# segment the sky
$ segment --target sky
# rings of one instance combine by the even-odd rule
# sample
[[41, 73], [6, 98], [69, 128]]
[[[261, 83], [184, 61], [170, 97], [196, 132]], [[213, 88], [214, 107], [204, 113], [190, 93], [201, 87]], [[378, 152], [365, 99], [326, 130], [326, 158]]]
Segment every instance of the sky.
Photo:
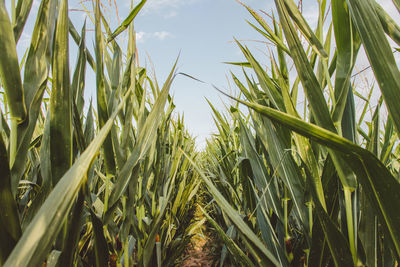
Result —
[[[217, 109], [224, 110], [225, 105], [229, 105], [230, 101], [215, 90], [212, 84], [234, 95], [237, 90], [231, 87], [232, 83], [228, 77], [231, 71], [240, 76], [241, 68], [222, 63], [245, 61], [238, 47], [233, 41], [234, 37], [247, 45], [261, 63], [266, 64], [268, 51], [267, 46], [259, 41], [266, 41], [263, 37], [247, 24], [246, 19], [254, 23], [251, 16], [244, 7], [234, 0], [148, 0], [143, 9], [135, 19], [135, 29], [137, 33], [137, 41], [140, 65], [150, 67], [150, 58], [154, 67], [158, 82], [162, 84], [169, 73], [176, 58], [180, 55], [178, 63], [178, 72], [182, 72], [190, 75], [205, 82], [200, 83], [179, 74], [174, 81], [171, 90], [176, 108], [176, 112], [184, 114], [186, 126], [193, 136], [197, 136], [197, 144], [200, 148], [204, 147], [206, 138], [216, 131], [209, 106], [206, 99], [210, 100]], [[131, 0], [102, 0], [104, 14], [110, 21], [111, 28], [115, 29], [119, 23], [130, 13]], [[79, 30], [87, 16], [83, 9], [84, 5], [91, 10], [91, 0], [69, 0], [70, 16], [75, 26]], [[34, 14], [39, 6], [39, 0], [34, 0], [33, 10], [19, 44], [18, 52], [20, 59], [30, 42], [30, 36], [34, 22]], [[303, 6], [303, 15], [311, 25], [316, 25], [317, 15], [316, 11], [317, 5], [317, 0], [305, 0]], [[274, 4], [272, 0], [242, 0], [255, 10], [262, 10], [269, 13], [273, 10]], [[398, 14], [390, 0], [378, 1], [398, 23]], [[86, 89], [86, 98], [95, 97], [95, 84], [94, 75], [88, 74], [87, 83], [93, 86]], [[76, 45], [71, 41], [70, 46], [71, 59], [70, 63], [71, 73], [74, 68], [77, 51]], [[94, 41], [90, 36], [93, 26], [88, 18], [89, 37], [86, 45], [93, 51]], [[362, 69], [368, 66], [366, 55], [360, 55], [358, 69]], [[127, 34], [121, 34], [118, 38], [118, 43], [127, 44]], [[134, 0], [134, 5], [138, 4], [140, 0]], [[366, 81], [360, 79], [361, 85]], [[371, 84], [364, 84], [366, 88]], [[118, 15], [115, 10], [117, 5]]]
[[[243, 61], [239, 47], [233, 42], [234, 38], [241, 40], [261, 40], [260, 35], [256, 32], [246, 23], [245, 19], [250, 19], [248, 12], [240, 4], [233, 0], [148, 0], [140, 15], [135, 20], [135, 28], [137, 32], [138, 47], [140, 56], [140, 63], [150, 62], [145, 58], [149, 56], [154, 65], [156, 74], [159, 82], [164, 81], [179, 53], [178, 72], [182, 72], [190, 75], [205, 82], [204, 84], [200, 83], [181, 75], [176, 77], [171, 89], [176, 107], [176, 111], [184, 114], [185, 122], [190, 132], [197, 137], [197, 145], [202, 148], [205, 144], [205, 139], [216, 130], [212, 117], [211, 110], [207, 102], [206, 98], [220, 109], [224, 109], [222, 101], [229, 103], [229, 101], [214, 89], [213, 85], [225, 90], [229, 91], [227, 76], [230, 70], [236, 70], [240, 72], [240, 68], [236, 68], [222, 62]], [[272, 6], [271, 1], [259, 0], [253, 0], [246, 2], [256, 9], [270, 10]], [[247, 41], [248, 47], [261, 47], [258, 43]], [[118, 0], [117, 4], [121, 14], [123, 5], [124, 1]], [[262, 52], [254, 52], [263, 57]]]

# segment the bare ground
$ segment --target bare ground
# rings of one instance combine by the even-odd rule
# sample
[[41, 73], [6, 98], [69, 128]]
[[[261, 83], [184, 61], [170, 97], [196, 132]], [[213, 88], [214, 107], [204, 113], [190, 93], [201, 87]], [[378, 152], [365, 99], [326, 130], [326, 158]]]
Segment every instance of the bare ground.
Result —
[[213, 266], [213, 261], [214, 257], [213, 257], [211, 252], [210, 245], [211, 239], [207, 236], [197, 235], [192, 238], [191, 244], [186, 248], [184, 259], [181, 265], [183, 267], [209, 267]]

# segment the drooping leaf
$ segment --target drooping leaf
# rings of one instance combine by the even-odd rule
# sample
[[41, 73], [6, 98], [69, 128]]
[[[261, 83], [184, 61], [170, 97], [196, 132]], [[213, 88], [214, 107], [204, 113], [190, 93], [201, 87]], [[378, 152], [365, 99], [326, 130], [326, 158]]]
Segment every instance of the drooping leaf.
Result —
[[23, 90], [19, 68], [16, 46], [9, 17], [6, 9], [4, 0], [0, 1], [0, 49], [2, 52], [0, 55], [0, 75], [1, 81], [7, 95], [8, 103], [10, 110], [11, 118], [19, 123], [25, 120], [26, 116], [26, 112], [24, 100]]
[[237, 261], [241, 263], [242, 266], [255, 266], [251, 261], [238, 246], [223, 230], [218, 224], [215, 220], [213, 220], [209, 214], [203, 209], [200, 207], [201, 210], [207, 219], [215, 229], [227, 247], [231, 254]]
[[48, 26], [49, 22], [49, 16], [51, 12], [55, 12], [55, 10], [50, 10], [49, 1], [42, 1], [38, 11], [38, 16], [32, 36], [31, 46], [30, 46], [25, 65], [24, 80], [23, 86], [24, 90], [25, 103], [28, 114], [28, 118], [18, 126], [18, 149], [14, 164], [11, 169], [12, 179], [12, 188], [16, 188], [25, 170], [26, 158], [29, 149], [33, 133], [37, 124], [37, 119], [39, 115], [44, 93], [47, 86], [47, 82], [49, 70], [49, 63], [47, 59], [47, 54], [50, 48], [48, 47], [49, 41], [48, 37], [49, 30]]
[[316, 141], [321, 144], [337, 151], [344, 155], [353, 162], [350, 166], [357, 176], [358, 180], [363, 187], [376, 215], [386, 231], [392, 243], [395, 252], [400, 256], [400, 229], [395, 226], [400, 224], [400, 216], [393, 208], [393, 203], [400, 203], [400, 194], [396, 193], [400, 191], [400, 185], [396, 179], [382, 163], [379, 159], [367, 150], [362, 148], [342, 137], [327, 130], [284, 113], [262, 105], [246, 102], [236, 99], [238, 101], [253, 109], [264, 116], [283, 125], [288, 128]]
[[16, 18], [14, 26], [13, 24], [13, 29], [15, 40], [16, 44], [17, 43], [22, 33], [22, 32], [27, 20], [32, 7], [33, 1], [34, 0], [19, 0], [16, 7]]
[[203, 172], [191, 158], [183, 152], [185, 155], [193, 165], [195, 169], [200, 175], [200, 176], [206, 185], [208, 189], [215, 199], [221, 208], [225, 213], [232, 221], [232, 222], [243, 235], [258, 249], [268, 261], [268, 266], [279, 266], [279, 261], [275, 257], [272, 252], [268, 250], [265, 246], [249, 227], [243, 220], [238, 213], [227, 201], [207, 176]]
[[142, 8], [146, 2], [148, 0], [142, 0], [130, 13], [128, 16], [121, 24], [113, 33], [112, 35], [108, 37], [107, 42], [110, 42], [122, 32], [126, 29], [127, 29], [130, 23], [131, 23]]
[[5, 266], [19, 266], [23, 267], [34, 266], [42, 262], [62, 227], [63, 223], [69, 212], [78, 194], [80, 189], [86, 178], [87, 171], [94, 159], [98, 154], [101, 146], [109, 132], [118, 113], [122, 108], [130, 93], [128, 92], [102, 129], [100, 131], [96, 137], [60, 180], [46, 200], [34, 218], [28, 226], [4, 265]]
[[120, 198], [126, 189], [130, 181], [130, 175], [133, 169], [146, 154], [153, 143], [154, 143], [158, 128], [161, 122], [160, 118], [162, 116], [169, 93], [170, 88], [173, 80], [177, 61], [176, 61], [154, 105], [143, 126], [140, 131], [136, 144], [132, 152], [116, 178], [116, 182], [111, 193], [109, 201], [110, 207], [114, 205], [116, 201]]
[[398, 104], [400, 100], [400, 96], [399, 92], [400, 88], [400, 73], [393, 55], [392, 51], [374, 7], [374, 1], [368, 0], [363, 1], [357, 0], [348, 0], [348, 4], [353, 23], [354, 23], [359, 34], [377, 80], [389, 112], [393, 119], [394, 124], [398, 134], [400, 135], [400, 109]]

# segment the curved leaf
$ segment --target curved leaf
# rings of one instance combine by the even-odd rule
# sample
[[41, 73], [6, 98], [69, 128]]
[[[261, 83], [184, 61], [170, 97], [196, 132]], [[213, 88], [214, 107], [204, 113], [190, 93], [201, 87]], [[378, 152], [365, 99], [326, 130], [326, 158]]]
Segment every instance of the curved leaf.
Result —
[[400, 203], [400, 185], [396, 179], [376, 156], [367, 150], [360, 147], [346, 139], [313, 124], [305, 122], [299, 119], [268, 107], [257, 104], [245, 102], [238, 99], [235, 100], [253, 109], [262, 115], [267, 117], [302, 135], [312, 139], [321, 144], [335, 150], [341, 154], [345, 155], [352, 163], [350, 166], [357, 176], [358, 180], [364, 189], [375, 212], [391, 240], [394, 250], [400, 259], [400, 230], [398, 226], [400, 223], [400, 215], [394, 207], [395, 203]]
[[8, 258], [4, 266], [9, 267], [19, 266], [23, 267], [36, 266], [43, 261], [56, 237], [63, 226], [63, 223], [69, 212], [77, 196], [82, 185], [86, 179], [86, 174], [92, 162], [99, 153], [101, 147], [113, 124], [113, 122], [125, 103], [130, 93], [129, 91], [96, 137], [69, 170], [65, 173], [48, 197], [32, 221], [28, 226], [12, 252]]
[[138, 13], [142, 8], [146, 2], [148, 0], [142, 0], [130, 13], [128, 16], [121, 24], [113, 33], [112, 35], [108, 37], [107, 42], [110, 42], [122, 32], [126, 29], [127, 29], [130, 23], [131, 23]]
[[400, 72], [395, 61], [392, 50], [386, 37], [381, 23], [375, 9], [374, 4], [375, 1], [367, 0], [347, 0], [348, 4], [353, 23], [354, 23], [363, 43], [367, 55], [383, 96], [388, 110], [393, 119], [394, 124], [398, 134], [400, 135]]
[[239, 214], [227, 201], [211, 181], [197, 165], [184, 151], [182, 151], [194, 167], [196, 171], [200, 174], [200, 176], [206, 185], [208, 189], [224, 212], [230, 219], [236, 227], [248, 240], [252, 244], [265, 256], [268, 261], [268, 266], [279, 266], [279, 261], [275, 257], [272, 252], [268, 250], [265, 246], [249, 227], [243, 220]]

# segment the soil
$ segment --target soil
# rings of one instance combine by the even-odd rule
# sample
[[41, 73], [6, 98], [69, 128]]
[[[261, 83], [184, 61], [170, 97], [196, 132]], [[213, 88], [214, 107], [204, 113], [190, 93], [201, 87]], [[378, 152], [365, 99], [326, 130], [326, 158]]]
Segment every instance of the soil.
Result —
[[186, 249], [184, 258], [182, 264], [179, 266], [186, 267], [212, 267], [213, 263], [214, 257], [211, 252], [211, 239], [207, 236], [199, 234], [192, 238], [191, 243]]

